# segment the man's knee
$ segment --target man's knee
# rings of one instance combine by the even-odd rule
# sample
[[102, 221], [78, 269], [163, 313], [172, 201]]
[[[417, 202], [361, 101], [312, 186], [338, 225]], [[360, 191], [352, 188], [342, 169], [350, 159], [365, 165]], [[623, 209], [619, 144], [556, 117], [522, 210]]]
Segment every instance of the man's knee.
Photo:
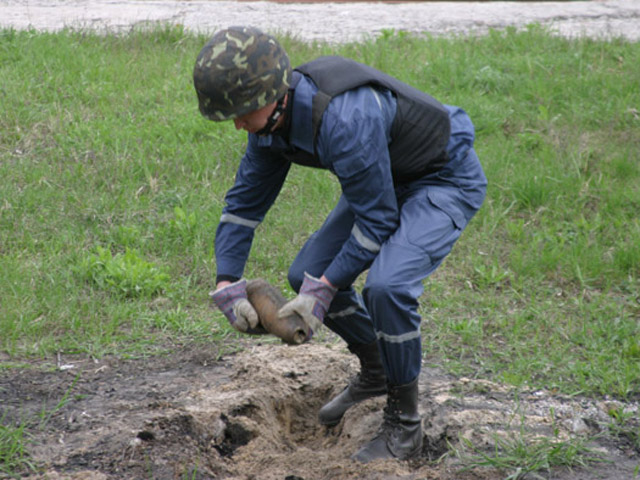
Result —
[[295, 292], [299, 292], [301, 286], [304, 279], [304, 269], [299, 265], [294, 262], [289, 269], [288, 274], [288, 281], [291, 287]]
[[375, 280], [373, 281], [367, 281], [362, 293], [367, 308], [372, 309], [377, 305], [383, 304], [395, 298], [406, 296], [405, 288], [401, 285], [393, 285], [383, 280]]

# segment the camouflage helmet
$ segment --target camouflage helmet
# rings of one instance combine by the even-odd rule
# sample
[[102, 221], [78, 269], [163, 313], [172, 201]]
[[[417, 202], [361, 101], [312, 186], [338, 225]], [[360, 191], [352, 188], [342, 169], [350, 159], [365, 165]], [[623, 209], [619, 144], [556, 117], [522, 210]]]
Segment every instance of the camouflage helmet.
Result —
[[220, 121], [232, 119], [263, 107], [280, 99], [285, 95], [289, 86], [291, 75], [291, 68], [288, 56], [275, 38], [253, 27], [231, 27], [216, 33], [202, 49], [197, 58], [193, 72], [194, 84], [199, 100], [199, 108], [202, 115], [213, 121]]

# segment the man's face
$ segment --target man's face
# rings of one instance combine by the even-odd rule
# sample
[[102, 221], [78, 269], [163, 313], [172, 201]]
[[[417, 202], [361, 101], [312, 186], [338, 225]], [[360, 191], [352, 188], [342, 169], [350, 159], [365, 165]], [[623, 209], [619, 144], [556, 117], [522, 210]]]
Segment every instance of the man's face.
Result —
[[274, 102], [259, 109], [238, 117], [233, 120], [237, 130], [243, 129], [250, 133], [256, 133], [265, 127], [270, 116], [274, 110], [277, 102]]

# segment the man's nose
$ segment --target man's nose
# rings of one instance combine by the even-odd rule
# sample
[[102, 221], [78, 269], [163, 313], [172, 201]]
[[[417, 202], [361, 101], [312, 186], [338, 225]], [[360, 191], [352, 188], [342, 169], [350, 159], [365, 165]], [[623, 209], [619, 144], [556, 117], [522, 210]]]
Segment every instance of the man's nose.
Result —
[[234, 121], [235, 128], [238, 130], [242, 129], [244, 125], [244, 121], [238, 118], [235, 118]]

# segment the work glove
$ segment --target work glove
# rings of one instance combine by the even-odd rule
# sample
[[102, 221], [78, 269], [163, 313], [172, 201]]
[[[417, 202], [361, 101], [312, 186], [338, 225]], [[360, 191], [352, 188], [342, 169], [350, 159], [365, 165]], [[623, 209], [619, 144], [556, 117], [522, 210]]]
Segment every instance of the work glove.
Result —
[[332, 287], [305, 272], [305, 277], [297, 297], [290, 301], [280, 308], [278, 315], [281, 318], [286, 317], [295, 313], [301, 316], [304, 321], [311, 329], [310, 336], [321, 328], [326, 313], [337, 291], [337, 288]]
[[248, 300], [246, 289], [246, 280], [242, 279], [215, 291], [209, 293], [213, 302], [225, 315], [233, 327], [242, 332], [247, 332], [251, 333], [258, 325], [258, 314], [254, 308]]

